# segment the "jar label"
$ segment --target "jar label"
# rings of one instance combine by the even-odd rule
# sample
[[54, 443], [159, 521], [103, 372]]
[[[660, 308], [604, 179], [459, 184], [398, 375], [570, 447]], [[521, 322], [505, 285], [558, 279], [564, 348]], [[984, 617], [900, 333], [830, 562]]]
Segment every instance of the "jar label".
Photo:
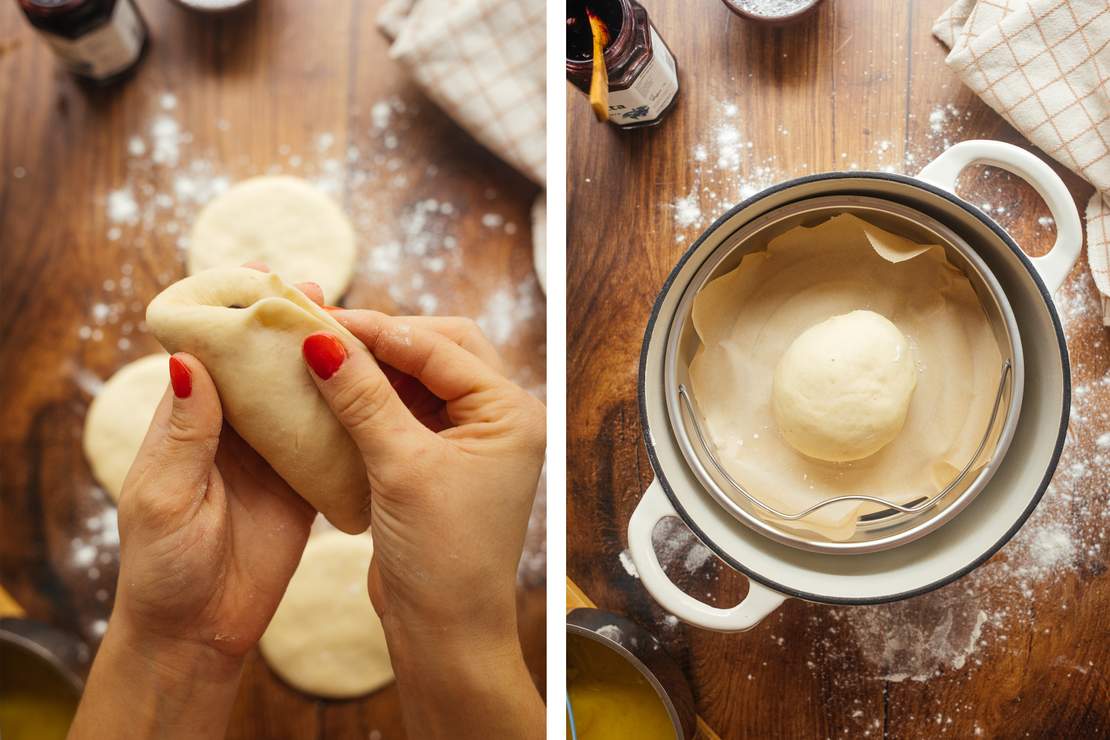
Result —
[[627, 89], [609, 91], [609, 113], [611, 121], [618, 126], [634, 124], [654, 120], [660, 116], [671, 102], [678, 90], [678, 81], [675, 61], [653, 27], [649, 27], [653, 57]]
[[69, 39], [50, 34], [43, 34], [55, 52], [73, 73], [96, 79], [109, 77], [129, 67], [141, 53], [145, 35], [144, 29], [131, 0], [118, 0], [111, 17], [103, 26], [76, 39]]

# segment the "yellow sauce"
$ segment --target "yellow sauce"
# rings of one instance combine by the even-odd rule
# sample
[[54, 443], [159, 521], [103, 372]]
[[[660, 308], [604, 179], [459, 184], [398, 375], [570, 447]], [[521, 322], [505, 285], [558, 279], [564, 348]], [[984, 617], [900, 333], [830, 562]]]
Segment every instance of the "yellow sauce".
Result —
[[50, 666], [24, 649], [9, 645], [0, 645], [0, 736], [5, 740], [64, 740], [76, 710], [78, 698], [76, 691]]
[[674, 740], [675, 732], [663, 702], [644, 676], [615, 652], [594, 641], [573, 635], [567, 635], [567, 688], [579, 740]]

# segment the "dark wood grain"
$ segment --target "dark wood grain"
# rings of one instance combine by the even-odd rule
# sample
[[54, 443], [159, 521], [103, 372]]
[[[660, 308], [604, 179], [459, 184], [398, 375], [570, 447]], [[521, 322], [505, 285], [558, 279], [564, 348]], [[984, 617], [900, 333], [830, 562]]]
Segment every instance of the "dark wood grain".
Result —
[[[536, 310], [500, 338], [500, 349], [514, 378], [541, 394], [545, 375], [543, 298], [533, 280], [529, 212], [537, 188], [477, 144], [419, 92], [392, 61], [374, 21], [381, 2], [374, 0], [260, 0], [242, 12], [219, 18], [197, 15], [164, 0], [138, 0], [152, 30], [152, 46], [134, 78], [107, 90], [84, 87], [62, 72], [11, 1], [0, 3], [0, 507], [0, 583], [36, 618], [79, 633], [95, 647], [98, 621], [108, 617], [118, 565], [114, 545], [97, 547], [96, 572], [74, 562], [74, 548], [91, 536], [86, 522], [113, 507], [91, 478], [79, 444], [91, 377], [104, 379], [125, 363], [157, 349], [156, 340], [140, 331], [124, 335], [122, 323], [140, 320], [144, 305], [163, 287], [184, 274], [175, 237], [161, 228], [124, 225], [121, 239], [109, 240], [105, 199], [129, 181], [127, 146], [134, 133], [146, 134], [159, 95], [170, 91], [178, 101], [173, 115], [194, 139], [187, 144], [233, 180], [265, 172], [276, 165], [292, 173], [316, 174], [313, 156], [320, 132], [330, 132], [342, 167], [340, 199], [369, 222], [356, 223], [363, 257], [382, 244], [411, 237], [402, 220], [415, 205], [432, 198], [454, 205], [450, 226], [461, 256], [423, 289], [436, 299], [438, 313], [479, 316], [498, 290], [526, 296]], [[360, 702], [318, 702], [283, 685], [255, 654], [248, 664], [229, 736], [245, 738], [403, 737], [396, 691], [390, 687]], [[405, 313], [424, 313], [410, 293], [389, 294], [390, 281], [410, 278], [403, 264], [396, 275], [377, 274], [363, 265], [344, 304]], [[541, 688], [545, 661], [543, 583], [532, 579], [519, 595], [520, 627], [529, 667]], [[105, 299], [104, 280], [118, 280], [122, 262], [130, 263], [134, 308], [102, 328], [103, 338], [80, 338], [92, 304]], [[373, 127], [372, 106], [390, 99], [406, 111], [400, 146], [392, 148]], [[139, 178], [157, 191], [173, 193], [173, 171], [157, 168]], [[383, 187], [387, 159], [397, 160], [408, 179], [407, 187]], [[494, 212], [520, 228], [491, 229], [482, 223], [485, 212]], [[381, 160], [377, 183], [354, 180]], [[343, 157], [351, 145], [361, 153], [357, 165]], [[291, 165], [291, 155], [303, 155], [303, 167]]]
[[[668, 119], [655, 128], [626, 133], [595, 123], [582, 94], [568, 86], [568, 575], [601, 607], [629, 615], [658, 635], [684, 667], [694, 687], [699, 712], [723, 738], [930, 737], [1105, 737], [1110, 731], [1110, 654], [1108, 650], [1110, 582], [1106, 572], [1105, 533], [1096, 522], [1076, 563], [1038, 584], [1036, 594], [1014, 594], [1014, 609], [1029, 609], [1006, 623], [1005, 639], [984, 640], [963, 668], [946, 666], [929, 681], [883, 681], [846, 624], [845, 610], [791, 600], [748, 634], [722, 635], [671, 623], [619, 560], [630, 515], [652, 476], [643, 445], [636, 401], [636, 375], [640, 345], [651, 306], [669, 271], [704, 226], [742, 197], [741, 180], [750, 184], [851, 167], [914, 172], [943, 150], [946, 139], [992, 138], [1030, 147], [1023, 138], [960, 83], [944, 64], [945, 50], [930, 34], [946, 0], [885, 2], [827, 0], [815, 15], [790, 28], [768, 29], [734, 17], [718, 2], [678, 3], [643, 1], [679, 63], [682, 97]], [[1104, 517], [1110, 471], [1095, 442], [1110, 415], [1110, 338], [1094, 310], [1076, 311], [1076, 305], [1096, 305], [1084, 254], [1064, 290], [1074, 385], [1084, 389], [1083, 411], [1072, 414], [1070, 460], [1085, 459], [1095, 468], [1080, 486], [1072, 471], [1059, 474], [1050, 495], [1087, 497], [1070, 505], [1085, 516]], [[974, 202], [1006, 206], [996, 218], [1031, 255], [1051, 247], [1052, 230], [1037, 223], [1048, 212], [1031, 188], [1004, 174], [976, 169], [962, 177], [959, 191]], [[737, 105], [735, 120], [752, 153], [735, 176], [701, 174], [691, 154], [698, 143], [711, 142], [725, 102]], [[681, 587], [712, 605], [733, 605], [747, 590], [745, 579], [714, 559], [691, 572], [679, 566], [667, 570]], [[906, 620], [942, 619], [950, 602], [975, 603], [965, 581], [904, 604]], [[718, 192], [700, 227], [678, 228], [673, 204], [696, 188]], [[1051, 161], [1083, 211], [1092, 188]], [[950, 104], [958, 111], [938, 135], [929, 118], [934, 109]], [[1006, 548], [984, 568], [1006, 568]], [[764, 162], [773, 173], [760, 175], [754, 169]]]

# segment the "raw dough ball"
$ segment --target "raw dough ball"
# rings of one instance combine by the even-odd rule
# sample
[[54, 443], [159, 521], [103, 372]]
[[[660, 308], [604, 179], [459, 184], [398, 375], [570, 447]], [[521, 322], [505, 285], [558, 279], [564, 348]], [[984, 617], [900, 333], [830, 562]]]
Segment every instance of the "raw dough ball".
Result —
[[310, 333], [325, 331], [345, 337], [348, 345], [366, 351], [362, 343], [319, 306], [275, 275], [240, 267], [208, 270], [170, 285], [149, 304], [146, 316], [149, 328], [169, 352], [190, 352], [202, 362], [217, 386], [225, 418], [238, 433], [297, 492], [340, 529], [350, 533], [366, 531], [370, 520], [370, 487], [362, 457], [351, 438], [319, 394], [301, 355], [302, 342]]
[[262, 655], [271, 667], [283, 680], [302, 691], [327, 698], [344, 699], [369, 693], [391, 682], [393, 673], [382, 626], [367, 593], [367, 575], [373, 549], [369, 536], [327, 532], [310, 538], [299, 565], [271, 622], [260, 641]]
[[775, 371], [772, 393], [774, 414], [784, 438], [798, 451], [813, 458], [836, 462], [858, 460], [873, 454], [895, 438], [902, 428], [916, 383], [916, 370], [908, 341], [895, 325], [879, 314], [865, 310], [856, 310], [816, 324], [799, 335], [785, 351]]
[[142, 444], [156, 410], [168, 386], [168, 355], [155, 353], [121, 367], [105, 384], [93, 400], [86, 415], [83, 437], [84, 452], [94, 475], [114, 501], [118, 501], [124, 480]]
[[265, 176], [249, 179], [237, 184], [208, 204], [199, 214], [192, 231], [188, 255], [188, 273], [194, 274], [210, 268], [239, 266], [250, 261], [264, 261], [271, 270], [289, 282], [313, 281], [319, 284], [329, 302], [335, 303], [346, 289], [351, 279], [356, 253], [354, 232], [346, 216], [328, 196], [304, 180], [288, 176]]

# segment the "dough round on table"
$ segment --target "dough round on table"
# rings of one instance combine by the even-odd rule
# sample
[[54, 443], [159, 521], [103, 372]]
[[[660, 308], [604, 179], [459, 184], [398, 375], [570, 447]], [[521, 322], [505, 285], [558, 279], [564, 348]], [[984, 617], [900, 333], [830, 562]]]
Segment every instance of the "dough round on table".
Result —
[[859, 460], [873, 454], [897, 437], [904, 423], [916, 383], [916, 369], [908, 341], [895, 325], [879, 314], [865, 310], [857, 310], [822, 321], [802, 332], [785, 351], [775, 370], [772, 393], [773, 412], [783, 436], [790, 445], [809, 457], [836, 462]]
[[367, 575], [373, 549], [369, 536], [327, 532], [310, 538], [299, 565], [271, 622], [260, 641], [261, 654], [274, 671], [289, 684], [309, 694], [336, 699], [352, 698], [369, 693], [391, 682], [393, 673], [382, 626], [367, 593]]
[[347, 218], [335, 202], [317, 188], [302, 179], [288, 176], [263, 176], [249, 179], [237, 184], [213, 200], [201, 211], [192, 230], [188, 255], [188, 273], [194, 274], [210, 268], [239, 266], [247, 262], [261, 261], [288, 282], [314, 281], [321, 286], [328, 302], [335, 303], [346, 290], [352, 275], [356, 254], [354, 232]]
[[153, 354], [132, 362], [119, 369], [105, 384], [93, 400], [86, 415], [83, 436], [83, 448], [93, 474], [114, 501], [118, 501], [124, 480], [141, 446], [156, 410], [168, 385], [168, 354]]
[[541, 192], [534, 202], [531, 213], [532, 221], [533, 247], [533, 259], [534, 267], [541, 290], [546, 294], [546, 192]]

